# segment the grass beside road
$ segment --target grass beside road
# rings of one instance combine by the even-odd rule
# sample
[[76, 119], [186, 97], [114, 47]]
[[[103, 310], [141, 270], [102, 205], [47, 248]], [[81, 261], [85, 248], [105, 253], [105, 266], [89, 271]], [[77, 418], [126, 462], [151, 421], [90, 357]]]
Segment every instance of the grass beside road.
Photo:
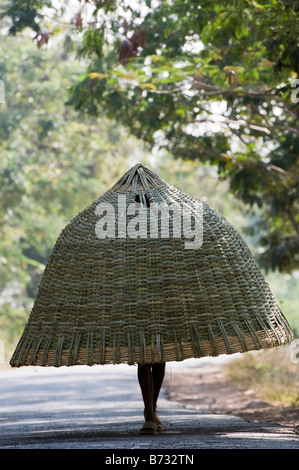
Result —
[[296, 355], [297, 350], [292, 347], [281, 347], [268, 350], [264, 350], [242, 354], [240, 358], [225, 365], [224, 370], [226, 377], [239, 387], [253, 390], [259, 395], [260, 399], [274, 405], [284, 407], [297, 407], [299, 404], [299, 359]]

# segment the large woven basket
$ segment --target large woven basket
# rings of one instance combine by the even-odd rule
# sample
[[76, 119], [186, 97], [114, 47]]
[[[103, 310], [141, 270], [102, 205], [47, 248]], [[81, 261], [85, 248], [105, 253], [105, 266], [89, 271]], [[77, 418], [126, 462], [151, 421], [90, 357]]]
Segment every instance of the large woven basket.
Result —
[[[225, 218], [214, 210], [168, 184], [139, 163], [131, 169], [109, 190], [74, 218], [60, 234], [47, 264], [30, 317], [11, 360], [11, 365], [69, 366], [78, 364], [135, 363], [150, 363], [182, 360], [193, 357], [214, 356], [274, 347], [288, 343], [293, 337], [291, 329], [243, 239]], [[130, 204], [136, 204], [136, 209], [145, 208], [146, 221], [150, 223], [151, 207], [162, 202], [183, 207], [195, 227], [196, 219], [202, 222], [202, 243], [195, 249], [186, 248], [187, 237], [174, 231], [167, 234], [161, 232], [162, 216], [158, 220], [158, 236], [150, 237], [147, 232], [137, 238], [128, 235], [124, 226], [113, 236], [102, 238], [96, 230], [98, 222], [105, 231], [113, 217], [103, 222], [110, 211], [100, 213], [98, 204], [109, 203], [115, 210], [115, 224], [124, 222], [123, 216]], [[120, 212], [120, 195], [125, 203]], [[133, 215], [128, 216], [128, 221], [136, 220]]]

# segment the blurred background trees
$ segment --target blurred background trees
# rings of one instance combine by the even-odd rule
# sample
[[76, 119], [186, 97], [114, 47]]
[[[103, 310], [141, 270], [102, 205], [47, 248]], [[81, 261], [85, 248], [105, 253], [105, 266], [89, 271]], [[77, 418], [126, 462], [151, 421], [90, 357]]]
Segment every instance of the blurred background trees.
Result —
[[0, 5], [0, 35], [2, 55], [0, 77], [5, 83], [5, 102], [0, 105], [0, 200], [1, 222], [0, 257], [0, 318], [1, 338], [11, 345], [16, 341], [28, 315], [40, 277], [59, 232], [71, 218], [114, 183], [130, 166], [140, 161], [151, 167], [167, 181], [196, 197], [202, 198], [225, 215], [246, 238], [293, 328], [299, 328], [296, 301], [298, 297], [299, 237], [299, 173], [298, 168], [299, 132], [298, 125], [299, 93], [295, 87], [299, 72], [298, 21], [298, 2], [290, 0], [251, 1], [243, 0], [214, 2], [187, 0], [170, 1], [76, 0], [55, 3], [42, 0], [1, 0]]

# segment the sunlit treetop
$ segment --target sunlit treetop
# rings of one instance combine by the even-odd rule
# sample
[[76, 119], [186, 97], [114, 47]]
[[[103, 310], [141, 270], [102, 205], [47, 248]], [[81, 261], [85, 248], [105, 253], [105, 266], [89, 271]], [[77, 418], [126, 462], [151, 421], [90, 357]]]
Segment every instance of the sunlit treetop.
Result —
[[228, 179], [232, 193], [251, 208], [257, 218], [252, 228], [263, 248], [260, 262], [267, 268], [288, 271], [299, 268], [299, 173], [298, 169], [299, 131], [298, 126], [299, 94], [299, 3], [295, 0], [250, 1], [246, 0], [199, 1], [191, 0], [161, 1], [87, 0], [58, 3], [55, 9], [51, 1], [7, 1], [2, 10], [2, 16], [9, 19], [10, 34], [31, 30], [32, 37], [40, 49], [50, 47], [56, 36], [64, 34], [64, 53], [74, 53], [86, 62], [86, 72], [71, 88], [68, 104], [85, 113], [96, 115], [104, 114], [124, 124], [130, 132], [145, 142], [149, 147], [165, 148], [175, 156], [216, 164], [220, 177]]

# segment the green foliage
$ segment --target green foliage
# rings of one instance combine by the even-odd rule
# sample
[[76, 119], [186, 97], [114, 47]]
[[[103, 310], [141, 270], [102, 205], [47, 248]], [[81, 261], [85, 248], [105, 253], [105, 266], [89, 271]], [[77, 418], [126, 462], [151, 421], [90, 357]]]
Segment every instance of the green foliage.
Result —
[[246, 353], [238, 360], [232, 362], [224, 367], [225, 375], [238, 386], [244, 388], [248, 388], [255, 391], [261, 399], [275, 405], [297, 407], [299, 402], [299, 386], [297, 370], [297, 365], [291, 361], [291, 355], [293, 351], [286, 347], [258, 352]]
[[102, 50], [104, 42], [104, 37], [102, 29], [91, 29], [85, 31], [83, 35], [82, 43], [82, 47], [78, 51], [78, 56], [83, 56], [92, 57], [94, 56], [101, 57], [103, 52]]
[[[243, 0], [214, 2], [203, 0], [199, 3], [194, 0], [170, 2], [140, 2], [132, 7], [122, 0], [89, 1], [79, 9], [74, 21], [66, 27], [67, 48], [73, 40], [73, 49], [88, 60], [85, 75], [72, 86], [69, 103], [76, 109], [91, 115], [105, 114], [127, 127], [132, 134], [141, 139], [151, 148], [165, 149], [177, 157], [211, 163], [217, 166], [220, 177], [229, 181], [232, 193], [252, 209], [252, 213], [258, 213], [263, 223], [263, 233], [258, 241], [265, 249], [260, 261], [265, 268], [289, 272], [299, 267], [299, 222], [298, 199], [299, 183], [298, 160], [299, 132], [297, 123], [299, 105], [293, 94], [292, 82], [299, 74], [298, 22], [299, 10], [297, 2], [288, 0], [255, 1]], [[12, 27], [19, 30], [28, 25], [28, 21], [14, 15], [13, 2], [5, 13], [12, 19]], [[41, 14], [41, 3], [33, 0], [29, 5], [37, 10], [30, 26], [34, 29], [37, 16]], [[88, 13], [83, 9], [88, 5]]]
[[83, 118], [65, 105], [69, 83], [82, 73], [82, 65], [71, 56], [67, 61], [63, 54], [59, 55], [59, 48], [40, 52], [27, 36], [8, 37], [0, 36], [4, 52], [1, 76], [5, 84], [5, 103], [0, 104], [1, 137], [0, 142], [0, 218], [1, 222], [0, 251], [0, 339], [5, 341], [7, 354], [19, 336], [32, 305], [43, 270], [60, 231], [76, 214], [106, 190], [111, 182], [117, 180], [128, 167], [127, 160], [134, 152], [135, 142], [125, 137], [123, 129], [104, 118]]
[[[1, 69], [2, 77], [5, 83], [5, 103], [0, 105], [1, 138], [0, 143], [0, 218], [1, 222], [0, 255], [0, 339], [4, 341], [8, 359], [20, 335], [32, 306], [43, 271], [61, 229], [80, 211], [103, 193], [132, 165], [140, 161], [151, 166], [157, 165], [158, 158], [148, 154], [138, 140], [127, 136], [124, 128], [102, 116], [98, 118], [81, 115], [66, 105], [69, 83], [81, 76], [85, 66], [71, 56], [67, 57], [60, 50], [60, 45], [41, 51], [25, 36], [8, 37], [0, 36], [5, 52]], [[227, 194], [227, 184], [218, 185], [216, 174], [207, 167], [200, 167], [194, 162], [189, 162], [178, 159], [174, 162], [169, 155], [163, 154], [157, 172], [165, 179], [197, 197], [207, 197], [212, 205], [231, 217], [230, 209], [235, 202]], [[239, 211], [236, 206], [236, 217]]]
[[[184, 132], [184, 126], [201, 113], [193, 107], [193, 96], [179, 94], [179, 101], [167, 90], [188, 77], [190, 64], [175, 68], [166, 76], [164, 66], [168, 66], [170, 58], [155, 54], [151, 60], [158, 70], [151, 81], [138, 62], [124, 66], [119, 64], [112, 70], [111, 65], [115, 59], [114, 48], [105, 46], [105, 54], [95, 58], [86, 75], [86, 61], [74, 59], [70, 51], [75, 49], [77, 34], [73, 33], [74, 47], [63, 48], [66, 40], [57, 34], [55, 46], [39, 49], [26, 34], [9, 37], [1, 36], [4, 54], [0, 69], [0, 75], [5, 84], [5, 103], [0, 105], [0, 210], [1, 218], [0, 257], [0, 339], [5, 340], [7, 358], [19, 337], [33, 302], [43, 270], [60, 230], [83, 208], [107, 189], [132, 165], [140, 161], [150, 166], [165, 179], [189, 194], [202, 199], [221, 212], [241, 231], [249, 216], [244, 213], [242, 199], [249, 194], [258, 201], [255, 173], [245, 176], [252, 167], [244, 166], [244, 182], [233, 173], [239, 169], [232, 160], [241, 165], [247, 162], [247, 155], [240, 151], [231, 154], [228, 140], [223, 133], [198, 135]], [[271, 281], [285, 312], [291, 317], [292, 326], [297, 327], [297, 284], [295, 278], [283, 284], [280, 277]], [[264, 204], [259, 203], [260, 209], [255, 214], [252, 226], [258, 229], [256, 234], [252, 227], [248, 232], [247, 241], [255, 251], [263, 235], [268, 245], [270, 228], [264, 225], [267, 221]], [[285, 140], [273, 151], [274, 165], [291, 172], [295, 161], [284, 159], [285, 152], [292, 146], [296, 155], [296, 140]], [[285, 232], [284, 220], [279, 215], [290, 198], [290, 209], [296, 200], [296, 193], [286, 193], [283, 202], [277, 198], [277, 217], [270, 220], [278, 232]], [[115, 117], [151, 145], [151, 133], [155, 135], [155, 151], [160, 145], [162, 152], [147, 154], [140, 142], [132, 137], [128, 138], [126, 128], [115, 123]], [[73, 89], [75, 100], [81, 100], [80, 113], [67, 105], [69, 87], [78, 83]], [[217, 172], [225, 172], [230, 168], [232, 177], [219, 182]], [[229, 182], [235, 186], [234, 193], [240, 192], [239, 201], [228, 193]], [[168, 128], [164, 113], [171, 105], [175, 113], [169, 111], [168, 120], [174, 124]], [[129, 83], [132, 88], [132, 96], [124, 93]], [[100, 94], [107, 102], [107, 106], [98, 102]], [[176, 161], [166, 152], [168, 148], [176, 155]], [[124, 113], [130, 116], [130, 121], [125, 123]], [[146, 116], [148, 128], [142, 123]], [[199, 158], [206, 164], [198, 165]], [[163, 135], [159, 121], [163, 122]], [[247, 147], [254, 152], [254, 145]], [[106, 120], [108, 114], [113, 120]], [[164, 90], [168, 93], [155, 93]], [[277, 263], [282, 264], [285, 257]]]

